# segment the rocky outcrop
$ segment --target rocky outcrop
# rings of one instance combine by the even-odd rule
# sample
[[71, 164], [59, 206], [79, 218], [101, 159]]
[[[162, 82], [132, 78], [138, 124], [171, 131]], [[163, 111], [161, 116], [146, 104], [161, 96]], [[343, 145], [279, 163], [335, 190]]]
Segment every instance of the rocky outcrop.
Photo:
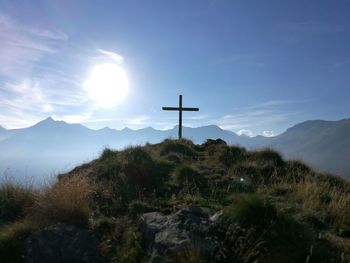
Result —
[[227, 143], [225, 141], [219, 138], [220, 139], [207, 139], [205, 143], [204, 142], [203, 146], [206, 147], [213, 145], [225, 145], [226, 147]]
[[208, 238], [208, 233], [210, 225], [217, 221], [221, 216], [222, 212], [217, 212], [211, 209], [194, 206], [190, 206], [179, 210], [175, 214], [165, 215], [158, 212], [154, 212], [143, 214], [141, 218], [141, 229], [143, 234], [150, 258], [149, 262], [176, 262], [176, 256], [180, 255], [191, 249], [196, 249], [200, 250], [200, 254], [209, 256], [214, 252], [215, 246], [214, 242]]
[[97, 249], [98, 243], [96, 239], [89, 231], [70, 225], [61, 223], [56, 225], [50, 226], [31, 235], [26, 239], [25, 244], [26, 261], [29, 263], [59, 263], [63, 262], [86, 263], [94, 262], [97, 263], [104, 262], [104, 259], [100, 255]]

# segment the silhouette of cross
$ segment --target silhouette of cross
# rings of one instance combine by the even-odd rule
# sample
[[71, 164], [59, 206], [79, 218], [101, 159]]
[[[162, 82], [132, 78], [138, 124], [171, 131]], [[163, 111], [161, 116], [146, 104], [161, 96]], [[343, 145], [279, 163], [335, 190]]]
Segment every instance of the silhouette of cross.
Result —
[[185, 111], [199, 111], [199, 108], [194, 108], [182, 107], [182, 95], [179, 95], [179, 107], [162, 107], [162, 110], [175, 111], [179, 111], [179, 126], [178, 135], [179, 141], [182, 137], [182, 112]]

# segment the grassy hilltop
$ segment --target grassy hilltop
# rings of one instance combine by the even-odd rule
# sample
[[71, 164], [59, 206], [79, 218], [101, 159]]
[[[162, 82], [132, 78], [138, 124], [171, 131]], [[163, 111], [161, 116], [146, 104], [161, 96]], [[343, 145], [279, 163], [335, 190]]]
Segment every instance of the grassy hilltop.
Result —
[[268, 149], [261, 151], [247, 151], [241, 147], [228, 146], [221, 140], [209, 140], [201, 145], [195, 145], [190, 141], [184, 140], [180, 141], [166, 140], [159, 144], [128, 148], [122, 151], [104, 150], [100, 158], [76, 168], [69, 173], [60, 175], [56, 183], [43, 189], [38, 190], [8, 182], [0, 186], [0, 258], [7, 262], [23, 262], [24, 240], [34, 232], [57, 223], [67, 223], [89, 230], [97, 237], [99, 244], [98, 249], [108, 262], [147, 262], [148, 254], [146, 249], [147, 245], [140, 228], [140, 215], [149, 212], [158, 211], [165, 215], [173, 213], [184, 207], [191, 205], [210, 208], [216, 211], [224, 211], [220, 221], [210, 227], [207, 238], [216, 241], [215, 253], [210, 257], [201, 255], [195, 244], [173, 256], [175, 262], [350, 262], [350, 183], [344, 179], [326, 174], [320, 174], [314, 171], [301, 162], [292, 160], [286, 161], [276, 152]]

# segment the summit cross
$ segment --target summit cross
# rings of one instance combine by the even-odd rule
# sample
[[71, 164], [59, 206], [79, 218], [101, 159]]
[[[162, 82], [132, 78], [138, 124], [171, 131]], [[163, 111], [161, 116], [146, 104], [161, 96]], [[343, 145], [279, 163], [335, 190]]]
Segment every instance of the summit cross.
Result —
[[179, 111], [179, 123], [178, 138], [179, 140], [182, 139], [182, 112], [185, 111], [199, 111], [199, 108], [194, 108], [182, 107], [182, 95], [179, 95], [179, 107], [162, 107], [162, 110], [173, 111]]

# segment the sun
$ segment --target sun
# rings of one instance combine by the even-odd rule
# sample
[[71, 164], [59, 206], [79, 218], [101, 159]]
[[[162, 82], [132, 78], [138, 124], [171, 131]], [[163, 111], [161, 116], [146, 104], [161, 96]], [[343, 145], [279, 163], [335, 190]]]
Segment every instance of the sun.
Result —
[[118, 65], [110, 63], [104, 64], [98, 64], [93, 67], [87, 80], [84, 84], [87, 91], [89, 97], [97, 106], [102, 107], [112, 107], [116, 105], [122, 101], [126, 97], [128, 90], [128, 77], [126, 72], [123, 68]]

